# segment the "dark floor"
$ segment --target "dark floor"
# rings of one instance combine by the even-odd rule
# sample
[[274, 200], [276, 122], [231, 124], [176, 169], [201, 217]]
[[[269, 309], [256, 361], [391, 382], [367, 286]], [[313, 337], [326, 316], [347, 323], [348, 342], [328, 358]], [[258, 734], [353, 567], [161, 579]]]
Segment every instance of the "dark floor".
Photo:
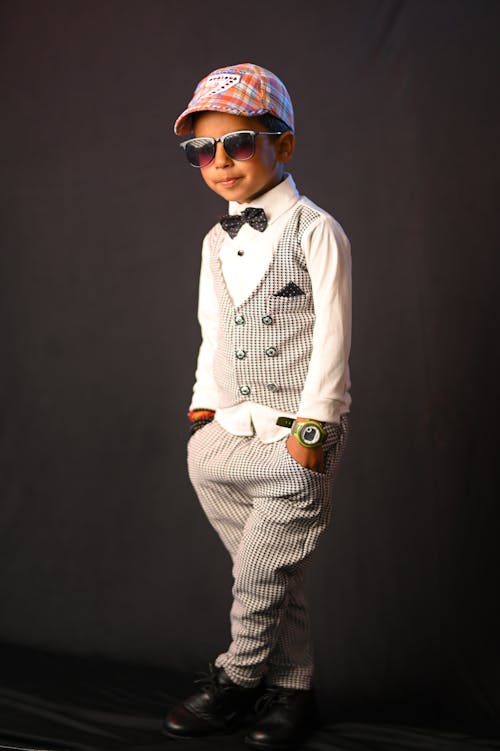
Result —
[[[189, 679], [179, 679], [160, 670], [112, 664], [72, 657], [57, 657], [4, 644], [0, 649], [0, 749], [43, 751], [158, 751], [169, 747], [179, 751], [200, 751], [214, 749], [225, 751], [244, 749], [244, 729], [230, 736], [193, 741], [173, 741], [161, 735], [161, 723], [165, 712], [189, 687]], [[480, 751], [500, 748], [500, 740], [475, 737], [462, 731], [454, 732], [433, 728], [369, 722], [334, 722], [328, 717], [304, 747], [307, 751]], [[175, 686], [175, 695], [167, 690], [169, 686]]]

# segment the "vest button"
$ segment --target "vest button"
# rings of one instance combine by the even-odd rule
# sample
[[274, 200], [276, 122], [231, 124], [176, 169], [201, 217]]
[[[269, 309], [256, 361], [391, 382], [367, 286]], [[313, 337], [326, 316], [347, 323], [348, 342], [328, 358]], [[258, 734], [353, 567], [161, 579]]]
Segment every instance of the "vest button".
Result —
[[246, 396], [250, 393], [250, 389], [247, 385], [243, 385], [239, 387], [239, 390], [242, 395]]
[[234, 319], [236, 325], [240, 325], [245, 323], [245, 319], [243, 315], [239, 314], [237, 314]]
[[272, 346], [270, 347], [269, 347], [265, 350], [265, 354], [270, 357], [272, 357], [276, 356], [277, 352], [277, 348]]
[[237, 350], [236, 353], [236, 357], [241, 360], [245, 358], [247, 353], [243, 350]]
[[244, 251], [242, 250], [238, 250], [237, 253], [238, 257], [239, 255], [240, 257], [244, 255]]
[[276, 392], [280, 389], [279, 388], [276, 384], [272, 383], [268, 383], [266, 387], [269, 391], [274, 392]]
[[269, 325], [273, 323], [273, 320], [271, 316], [267, 315], [262, 318], [262, 321], [265, 325]]

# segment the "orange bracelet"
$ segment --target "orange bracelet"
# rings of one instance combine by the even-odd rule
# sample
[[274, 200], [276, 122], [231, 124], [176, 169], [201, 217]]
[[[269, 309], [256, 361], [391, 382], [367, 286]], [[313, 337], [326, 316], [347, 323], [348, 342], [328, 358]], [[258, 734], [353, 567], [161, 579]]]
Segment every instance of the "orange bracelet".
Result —
[[216, 411], [205, 409], [195, 409], [188, 412], [188, 419], [192, 422], [202, 419], [210, 419], [214, 417]]

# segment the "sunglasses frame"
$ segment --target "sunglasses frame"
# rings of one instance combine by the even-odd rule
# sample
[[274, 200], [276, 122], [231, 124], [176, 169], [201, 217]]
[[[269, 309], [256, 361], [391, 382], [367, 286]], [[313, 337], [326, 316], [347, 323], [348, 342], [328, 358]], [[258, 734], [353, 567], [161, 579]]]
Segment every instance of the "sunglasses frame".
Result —
[[[183, 148], [189, 163], [193, 167], [200, 169], [206, 167], [214, 161], [216, 154], [216, 145], [219, 141], [230, 158], [236, 161], [246, 161], [252, 158], [255, 154], [255, 136], [262, 135], [274, 136], [281, 135], [286, 131], [268, 132], [262, 132], [251, 130], [240, 130], [225, 134], [219, 138], [207, 137], [192, 138], [180, 143], [179, 146]], [[249, 156], [242, 159], [237, 159], [229, 154], [226, 149], [224, 143], [225, 139], [240, 134], [248, 134], [253, 137], [252, 152]], [[213, 149], [213, 155], [209, 162], [203, 166], [192, 164], [187, 155], [187, 146], [194, 141], [204, 141], [210, 143]]]

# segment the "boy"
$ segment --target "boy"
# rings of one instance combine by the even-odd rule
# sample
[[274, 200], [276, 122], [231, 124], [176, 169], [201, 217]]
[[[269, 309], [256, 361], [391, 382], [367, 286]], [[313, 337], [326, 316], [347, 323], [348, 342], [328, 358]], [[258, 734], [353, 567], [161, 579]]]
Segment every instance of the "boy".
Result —
[[256, 719], [244, 740], [256, 749], [288, 749], [304, 738], [312, 724], [313, 702], [311, 691], [312, 661], [308, 613], [303, 591], [303, 568], [329, 521], [331, 483], [346, 440], [350, 381], [348, 364], [351, 324], [350, 246], [342, 228], [332, 217], [297, 192], [292, 177], [283, 170], [294, 151], [294, 114], [287, 90], [277, 76], [251, 63], [216, 70], [199, 83], [190, 102], [175, 124], [176, 135], [195, 135], [181, 144], [190, 163], [199, 169], [207, 186], [229, 202], [229, 214], [207, 234], [203, 243], [199, 303], [202, 338], [190, 411], [192, 434], [188, 444], [189, 475], [205, 513], [232, 557], [234, 580], [230, 646], [216, 660], [199, 691], [170, 711], [163, 726], [171, 737], [192, 737], [230, 730], [239, 724], [258, 696]]

